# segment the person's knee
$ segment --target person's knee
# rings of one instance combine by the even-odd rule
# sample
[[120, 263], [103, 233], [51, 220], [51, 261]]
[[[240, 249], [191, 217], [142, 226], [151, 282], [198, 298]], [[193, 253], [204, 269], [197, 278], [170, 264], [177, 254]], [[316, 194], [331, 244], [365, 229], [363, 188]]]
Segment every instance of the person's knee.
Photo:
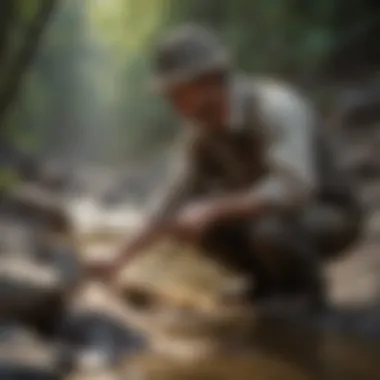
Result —
[[272, 215], [263, 217], [253, 224], [251, 232], [254, 244], [258, 247], [262, 246], [267, 248], [281, 246], [285, 240], [286, 232], [284, 221], [278, 216]]
[[283, 218], [276, 215], [268, 215], [259, 219], [252, 225], [251, 232], [251, 243], [256, 257], [258, 257], [261, 262], [269, 264], [271, 266], [275, 266], [282, 265], [282, 262], [287, 258], [285, 254], [284, 250], [287, 245], [286, 243], [288, 239], [288, 229]]
[[270, 281], [269, 285], [273, 287], [278, 294], [297, 295], [304, 295], [313, 302], [322, 302], [323, 296], [323, 288], [319, 262], [319, 257], [312, 243], [309, 239], [307, 234], [298, 223], [294, 216], [280, 215], [276, 216], [268, 215], [255, 223], [252, 232], [252, 239], [254, 246], [254, 253], [257, 258], [269, 277]]
[[340, 254], [349, 248], [357, 239], [360, 235], [361, 223], [343, 210], [332, 206], [318, 205], [307, 210], [303, 213], [301, 222], [312, 238], [315, 244], [318, 248], [322, 256], [327, 257], [334, 257]]

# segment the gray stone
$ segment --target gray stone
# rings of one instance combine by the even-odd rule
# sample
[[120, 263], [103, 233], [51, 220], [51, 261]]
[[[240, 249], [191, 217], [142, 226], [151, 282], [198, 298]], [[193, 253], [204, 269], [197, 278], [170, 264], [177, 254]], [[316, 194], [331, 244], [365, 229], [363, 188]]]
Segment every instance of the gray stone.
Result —
[[0, 302], [2, 306], [0, 310], [0, 320], [5, 321], [13, 320], [22, 322], [29, 326], [34, 328], [42, 334], [51, 337], [62, 314], [65, 305], [67, 293], [67, 285], [57, 269], [51, 266], [45, 265], [26, 258], [15, 258], [5, 257], [0, 259]]
[[2, 305], [1, 313], [11, 313], [23, 310], [27, 310], [41, 304], [45, 299], [49, 298], [53, 295], [61, 293], [64, 285], [59, 276], [58, 272], [52, 268], [40, 265], [30, 260], [6, 258], [0, 259], [0, 301]]
[[[91, 358], [97, 362], [95, 364], [103, 368], [109, 368], [116, 364], [123, 358], [128, 355], [139, 351], [145, 346], [142, 338], [136, 333], [120, 322], [105, 313], [100, 311], [82, 310], [74, 310], [66, 315], [64, 319], [60, 330], [60, 334], [65, 342], [71, 346], [76, 353], [76, 357], [81, 361], [81, 365], [93, 365], [89, 362]], [[87, 363], [82, 363], [83, 359]]]
[[31, 332], [21, 326], [15, 325], [3, 325], [0, 325], [0, 378], [10, 380], [57, 380], [64, 379], [69, 372], [71, 366], [65, 351], [61, 348], [57, 346], [45, 344], [41, 341]]

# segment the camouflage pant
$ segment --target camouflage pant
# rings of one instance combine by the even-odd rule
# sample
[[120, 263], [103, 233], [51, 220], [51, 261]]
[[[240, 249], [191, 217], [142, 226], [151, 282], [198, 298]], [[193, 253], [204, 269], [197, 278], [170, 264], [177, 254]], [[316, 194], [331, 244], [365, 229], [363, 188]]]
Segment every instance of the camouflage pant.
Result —
[[224, 222], [213, 226], [205, 235], [201, 245], [206, 254], [221, 263], [254, 278], [256, 290], [256, 295], [266, 295], [273, 292], [280, 292], [293, 293], [302, 290], [306, 292], [319, 292], [321, 284], [320, 275], [320, 267], [326, 258], [335, 257], [351, 245], [358, 234], [359, 226], [354, 216], [340, 209], [325, 205], [315, 204], [296, 212], [288, 213], [269, 213], [256, 220], [250, 219]]

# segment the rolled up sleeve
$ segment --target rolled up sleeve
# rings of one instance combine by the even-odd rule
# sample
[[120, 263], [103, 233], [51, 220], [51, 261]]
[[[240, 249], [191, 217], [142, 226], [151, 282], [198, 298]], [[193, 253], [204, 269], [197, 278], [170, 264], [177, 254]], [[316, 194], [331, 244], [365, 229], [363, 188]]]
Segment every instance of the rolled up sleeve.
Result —
[[314, 193], [317, 183], [313, 154], [313, 130], [316, 119], [312, 108], [306, 100], [290, 89], [274, 85], [263, 90], [261, 101], [262, 116], [264, 124], [273, 130], [271, 134], [273, 138], [268, 143], [266, 154], [270, 170], [268, 175], [254, 187], [253, 192], [255, 196], [262, 196], [271, 203], [283, 205], [291, 205], [307, 199]]

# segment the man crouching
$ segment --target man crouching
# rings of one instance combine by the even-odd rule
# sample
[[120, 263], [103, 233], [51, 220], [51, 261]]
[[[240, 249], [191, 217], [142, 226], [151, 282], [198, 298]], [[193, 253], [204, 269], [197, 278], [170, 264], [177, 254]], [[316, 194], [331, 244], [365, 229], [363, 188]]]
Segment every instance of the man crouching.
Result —
[[124, 247], [119, 259], [113, 263], [113, 270], [118, 268], [162, 234], [185, 240], [200, 247], [218, 261], [254, 278], [256, 285], [252, 294], [254, 298], [277, 296], [306, 296], [313, 305], [321, 306], [325, 299], [321, 268], [322, 259], [345, 249], [357, 236], [359, 220], [356, 216], [356, 208], [347, 206], [349, 202], [332, 202], [326, 197], [321, 197], [319, 178], [314, 151], [316, 117], [310, 105], [295, 90], [268, 80], [254, 79], [234, 72], [227, 53], [210, 32], [196, 26], [183, 26], [162, 40], [157, 49], [155, 62], [156, 87], [183, 119], [184, 143], [174, 157], [174, 177], [154, 207], [148, 222]]

